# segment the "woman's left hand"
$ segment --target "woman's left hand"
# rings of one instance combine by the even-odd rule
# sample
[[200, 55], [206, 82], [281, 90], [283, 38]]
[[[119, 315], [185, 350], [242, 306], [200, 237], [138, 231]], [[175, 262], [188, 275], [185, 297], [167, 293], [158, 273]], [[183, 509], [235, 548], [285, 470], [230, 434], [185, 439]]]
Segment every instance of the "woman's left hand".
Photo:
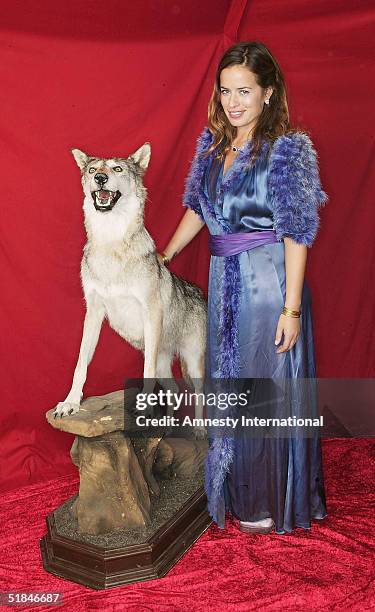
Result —
[[284, 340], [282, 345], [277, 348], [276, 353], [281, 353], [285, 352], [293, 347], [297, 341], [300, 334], [301, 329], [300, 318], [296, 317], [292, 317], [281, 314], [278, 323], [276, 333], [275, 341], [275, 345], [279, 344], [284, 332]]

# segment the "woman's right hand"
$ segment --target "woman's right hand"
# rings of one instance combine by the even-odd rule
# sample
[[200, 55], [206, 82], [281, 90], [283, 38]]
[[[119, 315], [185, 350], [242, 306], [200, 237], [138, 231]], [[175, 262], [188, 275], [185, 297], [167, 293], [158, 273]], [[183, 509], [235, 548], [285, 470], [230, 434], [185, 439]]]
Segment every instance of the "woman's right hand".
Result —
[[192, 240], [205, 224], [193, 210], [187, 209], [170, 241], [166, 247], [164, 252], [168, 259], [168, 262], [163, 261], [162, 253], [157, 253], [158, 261], [164, 265], [168, 265], [173, 258]]

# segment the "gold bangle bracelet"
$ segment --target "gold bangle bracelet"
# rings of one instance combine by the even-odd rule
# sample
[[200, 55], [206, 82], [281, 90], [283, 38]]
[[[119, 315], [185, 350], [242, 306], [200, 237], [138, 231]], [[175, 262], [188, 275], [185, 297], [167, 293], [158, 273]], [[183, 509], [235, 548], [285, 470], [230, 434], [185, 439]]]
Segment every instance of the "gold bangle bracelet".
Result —
[[290, 309], [284, 306], [282, 312], [284, 315], [296, 318], [299, 318], [301, 314], [301, 312]]
[[160, 255], [162, 259], [162, 261], [164, 265], [168, 265], [170, 262], [170, 260], [167, 255], [163, 252], [161, 253], [160, 254]]

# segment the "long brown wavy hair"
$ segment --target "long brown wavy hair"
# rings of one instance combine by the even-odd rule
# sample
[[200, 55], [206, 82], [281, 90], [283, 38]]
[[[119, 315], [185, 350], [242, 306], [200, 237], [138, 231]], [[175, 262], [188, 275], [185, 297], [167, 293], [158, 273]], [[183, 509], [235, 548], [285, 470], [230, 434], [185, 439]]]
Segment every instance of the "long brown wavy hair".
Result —
[[220, 99], [220, 76], [223, 69], [236, 65], [246, 66], [254, 74], [258, 85], [264, 89], [270, 86], [274, 89], [267, 106], [265, 103], [252, 134], [252, 147], [250, 163], [254, 162], [259, 154], [262, 143], [266, 140], [271, 143], [279, 136], [297, 131], [290, 126], [285, 82], [283, 74], [276, 60], [266, 46], [259, 42], [240, 42], [227, 49], [220, 61], [217, 69], [213, 91], [208, 106], [208, 127], [214, 137], [214, 141], [207, 152], [207, 156], [218, 146], [218, 157], [221, 158], [226, 155], [236, 135], [236, 128], [231, 125], [223, 109]]

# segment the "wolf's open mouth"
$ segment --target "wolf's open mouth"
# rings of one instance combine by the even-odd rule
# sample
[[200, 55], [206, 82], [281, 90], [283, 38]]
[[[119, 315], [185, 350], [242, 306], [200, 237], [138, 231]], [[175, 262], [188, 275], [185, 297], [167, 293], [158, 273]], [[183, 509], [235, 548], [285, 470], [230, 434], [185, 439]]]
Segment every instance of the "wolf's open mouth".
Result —
[[95, 209], [102, 212], [109, 211], [112, 209], [121, 196], [121, 193], [118, 191], [100, 190], [92, 192]]

